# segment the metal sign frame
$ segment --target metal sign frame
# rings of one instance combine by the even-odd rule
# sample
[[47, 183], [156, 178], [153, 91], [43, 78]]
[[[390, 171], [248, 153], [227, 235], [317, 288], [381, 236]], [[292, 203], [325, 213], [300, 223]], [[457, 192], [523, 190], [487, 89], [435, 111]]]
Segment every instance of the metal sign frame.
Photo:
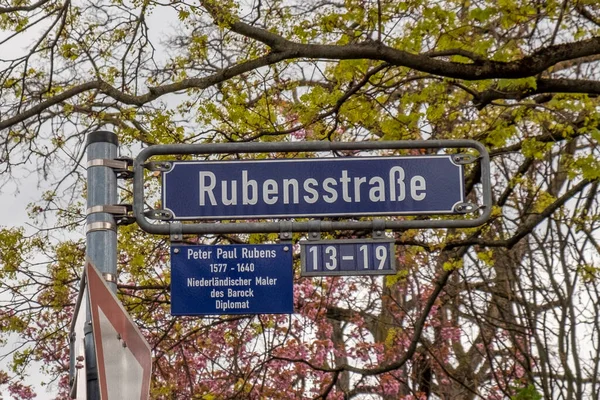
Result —
[[[142, 150], [135, 159], [133, 165], [133, 214], [140, 228], [148, 233], [165, 235], [252, 233], [309, 232], [330, 232], [338, 230], [385, 230], [447, 228], [464, 228], [480, 226], [488, 220], [492, 210], [492, 203], [489, 154], [482, 144], [473, 140], [411, 140], [403, 141], [331, 142], [327, 141], [292, 142], [246, 143], [188, 144], [157, 145], [148, 147]], [[444, 149], [449, 148], [468, 148], [477, 150], [480, 156], [473, 158], [480, 161], [483, 204], [476, 206], [465, 204], [463, 212], [481, 212], [478, 217], [471, 219], [442, 219], [436, 220], [408, 219], [376, 219], [368, 221], [325, 221], [321, 220], [301, 221], [235, 222], [229, 223], [213, 222], [191, 223], [169, 222], [170, 216], [162, 210], [144, 210], [144, 170], [154, 163], [147, 162], [152, 156], [180, 155], [255, 153], [326, 152], [379, 150]], [[155, 222], [149, 221], [148, 216], [152, 216]]]

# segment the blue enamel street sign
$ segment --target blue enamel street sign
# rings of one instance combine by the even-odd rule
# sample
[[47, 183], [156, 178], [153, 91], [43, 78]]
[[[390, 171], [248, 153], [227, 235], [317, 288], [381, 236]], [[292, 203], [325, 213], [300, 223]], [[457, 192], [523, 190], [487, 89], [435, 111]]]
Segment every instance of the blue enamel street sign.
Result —
[[394, 240], [344, 239], [342, 240], [307, 241], [301, 241], [301, 276], [356, 275], [384, 275], [396, 273], [395, 252]]
[[456, 213], [455, 206], [464, 202], [464, 182], [462, 166], [455, 164], [449, 155], [432, 155], [428, 156], [386, 157], [352, 157], [342, 158], [224, 161], [173, 161], [169, 170], [163, 173], [162, 186], [163, 209], [171, 212], [174, 220], [203, 219], [234, 219], [251, 218], [394, 215], [443, 214]]
[[259, 245], [172, 245], [171, 250], [171, 314], [176, 315], [195, 315], [293, 313], [293, 283], [292, 250], [291, 245], [275, 244]]

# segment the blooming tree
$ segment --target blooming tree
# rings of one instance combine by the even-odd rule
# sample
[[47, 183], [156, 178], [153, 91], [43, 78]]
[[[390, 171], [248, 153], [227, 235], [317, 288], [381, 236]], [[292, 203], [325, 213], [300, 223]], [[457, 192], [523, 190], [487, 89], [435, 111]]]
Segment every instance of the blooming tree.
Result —
[[[36, 397], [30, 371], [40, 367], [58, 398], [68, 398], [68, 332], [84, 258], [84, 156], [86, 134], [102, 128], [117, 133], [123, 154], [132, 155], [147, 145], [175, 143], [476, 139], [488, 148], [492, 159], [493, 217], [483, 226], [469, 229], [407, 230], [387, 233], [396, 241], [397, 274], [387, 277], [301, 278], [296, 270], [293, 315], [174, 317], [169, 314], [169, 242], [130, 226], [119, 227], [119, 296], [151, 345], [153, 354], [152, 398], [187, 399], [351, 399], [578, 399], [599, 397], [600, 335], [599, 181], [600, 7], [596, 1], [464, 0], [291, 1], [7, 0], [0, 3], [0, 167], [3, 188], [19, 183], [24, 171], [34, 170], [46, 192], [29, 207], [30, 227], [0, 227], [0, 339], [4, 346], [0, 388], [15, 399]], [[188, 242], [217, 244], [274, 242], [273, 234], [187, 236]], [[481, 190], [479, 167], [466, 168], [465, 195], [476, 200]], [[146, 190], [152, 203], [160, 178], [148, 175]], [[364, 237], [366, 232], [344, 231], [331, 233], [332, 238]], [[121, 200], [131, 202], [131, 185], [122, 181]]]

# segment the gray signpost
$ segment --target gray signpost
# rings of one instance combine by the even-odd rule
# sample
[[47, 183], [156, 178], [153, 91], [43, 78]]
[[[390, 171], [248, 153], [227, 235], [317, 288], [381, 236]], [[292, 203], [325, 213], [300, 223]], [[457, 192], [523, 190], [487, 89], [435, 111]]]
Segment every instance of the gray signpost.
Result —
[[[117, 237], [115, 216], [109, 212], [109, 207], [118, 203], [117, 188], [117, 175], [112, 163], [117, 158], [118, 146], [118, 138], [114, 133], [105, 131], [98, 131], [89, 134], [87, 144], [87, 204], [86, 255], [94, 264], [103, 275], [111, 289], [116, 293], [116, 281]], [[86, 318], [85, 357], [87, 376], [87, 400], [100, 400], [100, 394], [98, 382], [98, 374], [94, 340], [91, 328], [91, 317], [90, 308], [88, 303]]]

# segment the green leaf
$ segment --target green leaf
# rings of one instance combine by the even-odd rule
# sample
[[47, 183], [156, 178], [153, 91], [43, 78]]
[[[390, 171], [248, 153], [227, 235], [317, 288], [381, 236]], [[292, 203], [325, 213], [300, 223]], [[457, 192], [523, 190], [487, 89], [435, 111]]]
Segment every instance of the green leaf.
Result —
[[512, 396], [511, 395], [511, 400], [542, 400], [543, 396], [538, 392], [533, 384], [529, 384], [529, 385], [523, 388], [519, 389], [516, 395]]

